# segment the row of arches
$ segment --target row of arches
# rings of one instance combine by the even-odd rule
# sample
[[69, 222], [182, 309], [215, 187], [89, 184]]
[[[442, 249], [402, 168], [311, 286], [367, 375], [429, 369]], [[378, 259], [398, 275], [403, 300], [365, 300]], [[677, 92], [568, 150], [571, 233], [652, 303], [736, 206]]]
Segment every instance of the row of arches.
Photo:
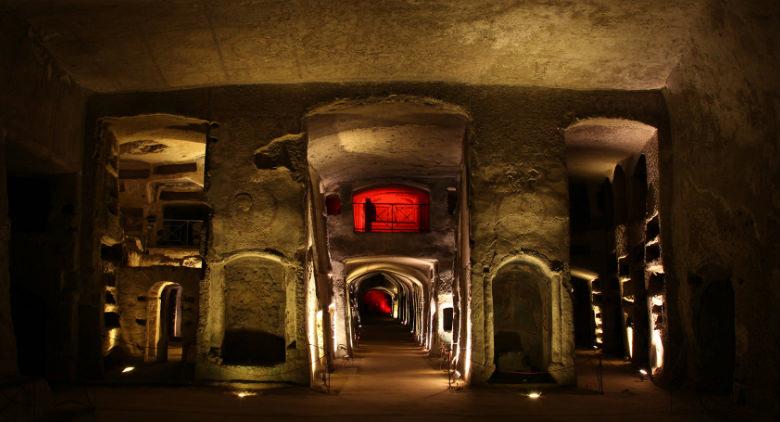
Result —
[[[325, 350], [330, 358], [353, 348], [370, 308], [409, 327], [416, 339], [431, 351], [443, 342], [459, 346], [452, 359], [465, 377], [473, 363], [498, 376], [537, 374], [555, 377], [566, 364], [567, 321], [566, 269], [532, 253], [514, 256], [487, 277], [484, 304], [484, 353], [472, 360], [469, 269], [467, 248], [455, 248], [457, 239], [467, 238], [469, 218], [462, 218], [468, 199], [462, 183], [469, 175], [463, 155], [465, 119], [463, 111], [444, 104], [433, 113], [418, 105], [387, 104], [395, 123], [408, 124], [421, 132], [405, 132], [410, 143], [394, 150], [382, 150], [400, 139], [382, 120], [383, 106], [372, 105], [371, 115], [360, 107], [314, 112], [307, 117], [308, 151], [311, 203], [309, 246], [316, 249], [306, 266], [311, 266], [313, 303], [307, 306], [306, 317], [316, 334], [310, 342], [310, 362], [321, 361]], [[653, 127], [633, 121], [600, 118], [577, 122], [565, 130], [570, 185], [572, 264], [596, 275], [583, 278], [573, 274], [576, 343], [630, 356], [639, 366], [663, 367], [666, 317], [658, 196], [657, 131]], [[299, 270], [294, 263], [284, 263], [285, 270], [265, 269], [265, 260], [278, 260], [275, 251], [263, 251], [263, 263], [228, 262], [233, 252], [228, 251], [210, 268], [209, 305], [225, 307], [205, 322], [202, 350], [219, 349], [213, 365], [277, 366], [296, 353], [289, 313], [298, 306], [292, 274]], [[147, 360], [167, 355], [176, 324], [175, 287], [159, 285], [154, 301], [159, 301], [156, 326], [148, 320]], [[284, 305], [274, 307], [274, 316], [260, 315], [243, 296], [247, 294], [248, 285]], [[446, 158], [430, 171], [424, 154], [431, 146], [414, 140], [432, 137]], [[245, 349], [249, 338], [274, 345], [274, 356], [256, 357], [266, 351]], [[235, 196], [233, 214], [252, 207], [253, 197]], [[412, 212], [392, 209], [387, 219], [377, 205], [415, 206]], [[381, 235], [388, 232], [405, 232], [397, 246]], [[383, 141], [361, 143], [369, 128], [379, 128], [372, 134]], [[243, 320], [245, 314], [258, 321], [250, 328], [230, 320]], [[352, 207], [336, 206], [332, 198], [352, 198]], [[281, 279], [286, 280], [280, 290], [267, 287]], [[600, 236], [597, 242], [583, 242], [579, 242], [582, 235], [589, 238]], [[246, 337], [255, 331], [271, 337]], [[360, 155], [355, 168], [345, 165]], [[355, 125], [341, 125], [346, 118]]]

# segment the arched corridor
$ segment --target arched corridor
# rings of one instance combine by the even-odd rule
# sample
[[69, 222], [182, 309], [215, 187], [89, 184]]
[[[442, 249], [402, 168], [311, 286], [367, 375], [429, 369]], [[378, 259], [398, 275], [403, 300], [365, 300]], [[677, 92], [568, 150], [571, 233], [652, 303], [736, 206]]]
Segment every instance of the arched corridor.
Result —
[[448, 388], [447, 373], [438, 369], [436, 360], [429, 358], [429, 354], [414, 338], [407, 327], [397, 319], [373, 317], [362, 326], [359, 340], [354, 348], [354, 356], [351, 364], [356, 371], [347, 373], [347, 378], [339, 393], [342, 397], [393, 403], [418, 400], [434, 394], [447, 392]]
[[47, 411], [84, 413], [51, 420], [314, 420], [416, 420], [707, 420], [720, 417], [754, 420], [751, 410], [780, 416], [780, 314], [774, 311], [780, 289], [780, 152], [778, 119], [780, 10], [779, 0], [595, 0], [580, 2], [493, 0], [166, 0], [0, 0], [0, 295], [0, 421], [47, 419]]

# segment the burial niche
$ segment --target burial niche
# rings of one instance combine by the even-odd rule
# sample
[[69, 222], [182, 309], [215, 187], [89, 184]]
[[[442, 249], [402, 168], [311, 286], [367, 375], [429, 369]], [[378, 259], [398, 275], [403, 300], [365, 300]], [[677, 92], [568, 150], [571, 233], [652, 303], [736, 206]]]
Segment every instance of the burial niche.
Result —
[[546, 372], [549, 361], [546, 352], [547, 340], [550, 336], [550, 313], [549, 309], [550, 281], [537, 265], [519, 261], [505, 265], [494, 278], [492, 287], [494, 319], [494, 361], [497, 375], [528, 374]]
[[230, 262], [225, 267], [225, 314], [226, 324], [222, 348], [222, 359], [227, 364], [272, 365], [285, 362], [285, 333], [286, 325], [285, 314], [286, 310], [285, 271], [282, 265], [272, 261], [258, 257], [243, 257]]

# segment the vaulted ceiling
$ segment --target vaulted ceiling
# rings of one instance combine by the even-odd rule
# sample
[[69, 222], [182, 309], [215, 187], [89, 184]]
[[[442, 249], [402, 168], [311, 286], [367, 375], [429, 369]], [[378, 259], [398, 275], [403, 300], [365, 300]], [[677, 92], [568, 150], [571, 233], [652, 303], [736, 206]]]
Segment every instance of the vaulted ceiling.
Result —
[[39, 0], [28, 2], [6, 1], [5, 10], [17, 14], [29, 22], [47, 50], [80, 85], [98, 92], [161, 90], [229, 84], [390, 81], [433, 81], [590, 89], [660, 89], [685, 48], [691, 18], [699, 12], [699, 0], [603, 0], [557, 1], [535, 0], [393, 0], [373, 1], [351, 0], [180, 0], [160, 1], [138, 0]]

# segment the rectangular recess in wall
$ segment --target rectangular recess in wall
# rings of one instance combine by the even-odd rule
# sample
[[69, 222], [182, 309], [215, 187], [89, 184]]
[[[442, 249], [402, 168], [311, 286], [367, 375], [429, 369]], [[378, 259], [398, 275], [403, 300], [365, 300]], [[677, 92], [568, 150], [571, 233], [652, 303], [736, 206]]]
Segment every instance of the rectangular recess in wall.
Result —
[[119, 179], [144, 179], [149, 178], [150, 174], [150, 169], [119, 169]]
[[202, 201], [204, 198], [204, 191], [171, 191], [165, 190], [160, 193], [159, 200], [182, 201]]
[[443, 331], [448, 332], [452, 332], [453, 328], [454, 315], [454, 311], [453, 307], [443, 308], [443, 318], [442, 327]]
[[630, 268], [627, 255], [622, 257], [618, 258], [618, 273], [621, 278], [624, 277], [629, 277], [630, 275]]
[[192, 163], [172, 164], [160, 165], [154, 168], [154, 174], [163, 175], [181, 173], [197, 172], [197, 164], [193, 162]]

